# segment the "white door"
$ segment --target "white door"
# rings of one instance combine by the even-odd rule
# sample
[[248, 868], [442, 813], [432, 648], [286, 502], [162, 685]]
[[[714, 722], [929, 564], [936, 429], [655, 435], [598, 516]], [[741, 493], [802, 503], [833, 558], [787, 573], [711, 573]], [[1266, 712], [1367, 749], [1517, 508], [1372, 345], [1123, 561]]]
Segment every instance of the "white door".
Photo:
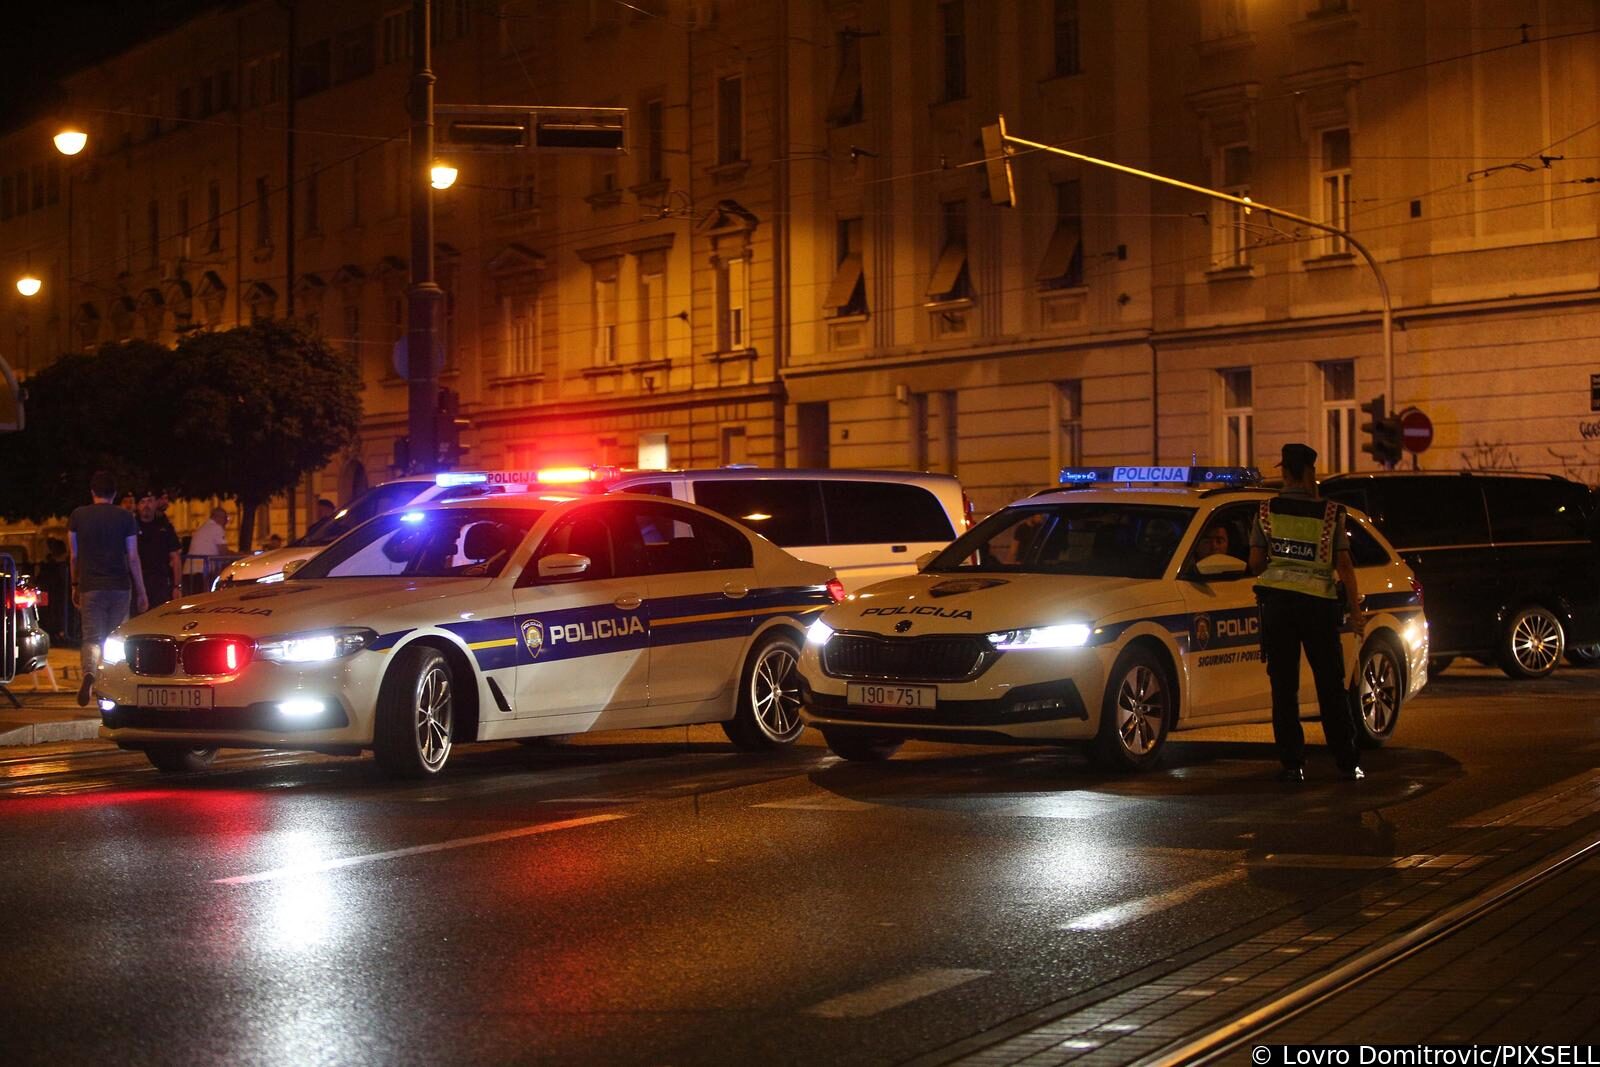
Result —
[[1249, 522], [1258, 505], [1252, 502], [1225, 505], [1197, 520], [1194, 539], [1186, 550], [1178, 581], [1188, 619], [1187, 647], [1185, 657], [1190, 689], [1189, 712], [1194, 721], [1212, 717], [1237, 716], [1270, 708], [1270, 689], [1260, 653], [1260, 620], [1254, 592], [1254, 579], [1247, 574], [1201, 578], [1193, 568], [1200, 558], [1220, 553], [1247, 562]]
[[[650, 622], [644, 576], [619, 574], [613, 533], [604, 504], [596, 503], [568, 513], [546, 534], [516, 585], [515, 598], [517, 633], [521, 647], [516, 674], [515, 713], [519, 719], [564, 715], [587, 716], [578, 728], [600, 729], [631, 725], [648, 699]], [[586, 572], [571, 577], [539, 578], [539, 559], [558, 553], [575, 553], [591, 560]]]

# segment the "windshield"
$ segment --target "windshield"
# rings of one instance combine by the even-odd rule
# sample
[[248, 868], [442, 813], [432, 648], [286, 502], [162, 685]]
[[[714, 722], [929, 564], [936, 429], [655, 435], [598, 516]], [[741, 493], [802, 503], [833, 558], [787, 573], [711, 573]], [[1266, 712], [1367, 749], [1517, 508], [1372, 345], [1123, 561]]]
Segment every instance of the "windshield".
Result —
[[943, 550], [925, 569], [942, 572], [1044, 573], [1151, 579], [1161, 577], [1194, 513], [1193, 508], [1088, 502], [1009, 507], [991, 516]]
[[535, 509], [507, 508], [462, 508], [408, 511], [380, 516], [355, 529], [297, 571], [291, 579], [370, 577], [497, 577], [514, 551], [543, 512]]
[[428, 483], [413, 481], [402, 481], [376, 486], [359, 495], [342, 511], [328, 519], [319, 521], [291, 544], [295, 546], [320, 546], [330, 544], [339, 537], [379, 514], [401, 507], [409, 503], [428, 487]]

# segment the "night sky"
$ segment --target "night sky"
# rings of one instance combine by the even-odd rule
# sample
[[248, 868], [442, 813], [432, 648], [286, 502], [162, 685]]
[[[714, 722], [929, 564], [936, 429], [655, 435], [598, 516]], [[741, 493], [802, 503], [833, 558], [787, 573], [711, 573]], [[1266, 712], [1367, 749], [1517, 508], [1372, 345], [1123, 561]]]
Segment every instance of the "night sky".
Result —
[[76, 69], [88, 65], [160, 33], [202, 9], [226, 6], [226, 0], [45, 0], [45, 2], [8, 4], [7, 32], [0, 36], [0, 130], [7, 129], [51, 108], [59, 100], [58, 79]]

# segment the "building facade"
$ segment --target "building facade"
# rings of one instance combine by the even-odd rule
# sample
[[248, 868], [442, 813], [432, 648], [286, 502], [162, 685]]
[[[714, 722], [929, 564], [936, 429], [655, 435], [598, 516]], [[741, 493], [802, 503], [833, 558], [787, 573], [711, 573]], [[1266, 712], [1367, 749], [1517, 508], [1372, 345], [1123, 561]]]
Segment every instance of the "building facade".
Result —
[[[1372, 273], [1348, 244], [1282, 220], [1041, 152], [1014, 158], [1017, 207], [994, 206], [986, 187], [979, 130], [1003, 113], [1013, 133], [1231, 192], [1348, 229], [1375, 254], [1395, 305], [1392, 409], [1418, 406], [1437, 429], [1423, 467], [1524, 467], [1600, 480], [1600, 428], [1583, 377], [1600, 370], [1600, 218], [1593, 181], [1600, 166], [1600, 14], [1589, 0], [1148, 0], [506, 0], [436, 0], [433, 27], [438, 102], [627, 106], [632, 147], [624, 158], [462, 154], [458, 185], [435, 196], [438, 277], [447, 294], [444, 384], [460, 395], [471, 465], [818, 465], [940, 470], [958, 474], [983, 510], [1047, 483], [1067, 463], [1272, 461], [1281, 442], [1311, 440], [1330, 470], [1364, 468], [1360, 406], [1386, 389], [1378, 294]], [[55, 156], [44, 121], [5, 135], [0, 183], [0, 263], [44, 278], [41, 297], [14, 303], [0, 338], [23, 373], [60, 351], [133, 335], [160, 339], [264, 316], [291, 316], [361, 359], [366, 417], [359, 445], [263, 519], [263, 531], [302, 528], [311, 502], [388, 476], [408, 394], [392, 359], [407, 307], [409, 3], [296, 4], [258, 1], [223, 6], [67, 81], [71, 115], [89, 124], [90, 150], [71, 161]]]

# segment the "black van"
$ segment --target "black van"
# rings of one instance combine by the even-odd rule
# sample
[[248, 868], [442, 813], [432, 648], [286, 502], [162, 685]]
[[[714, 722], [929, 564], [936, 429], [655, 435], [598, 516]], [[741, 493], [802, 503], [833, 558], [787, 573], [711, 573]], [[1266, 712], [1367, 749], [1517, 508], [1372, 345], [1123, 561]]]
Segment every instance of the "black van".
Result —
[[1321, 482], [1322, 495], [1364, 510], [1414, 570], [1423, 586], [1432, 664], [1437, 672], [1459, 655], [1495, 662], [1512, 678], [1539, 678], [1553, 671], [1565, 652], [1572, 662], [1590, 663], [1600, 636], [1600, 551], [1595, 540], [1595, 499], [1586, 485], [1551, 475], [1492, 472], [1395, 472], [1335, 475]]

